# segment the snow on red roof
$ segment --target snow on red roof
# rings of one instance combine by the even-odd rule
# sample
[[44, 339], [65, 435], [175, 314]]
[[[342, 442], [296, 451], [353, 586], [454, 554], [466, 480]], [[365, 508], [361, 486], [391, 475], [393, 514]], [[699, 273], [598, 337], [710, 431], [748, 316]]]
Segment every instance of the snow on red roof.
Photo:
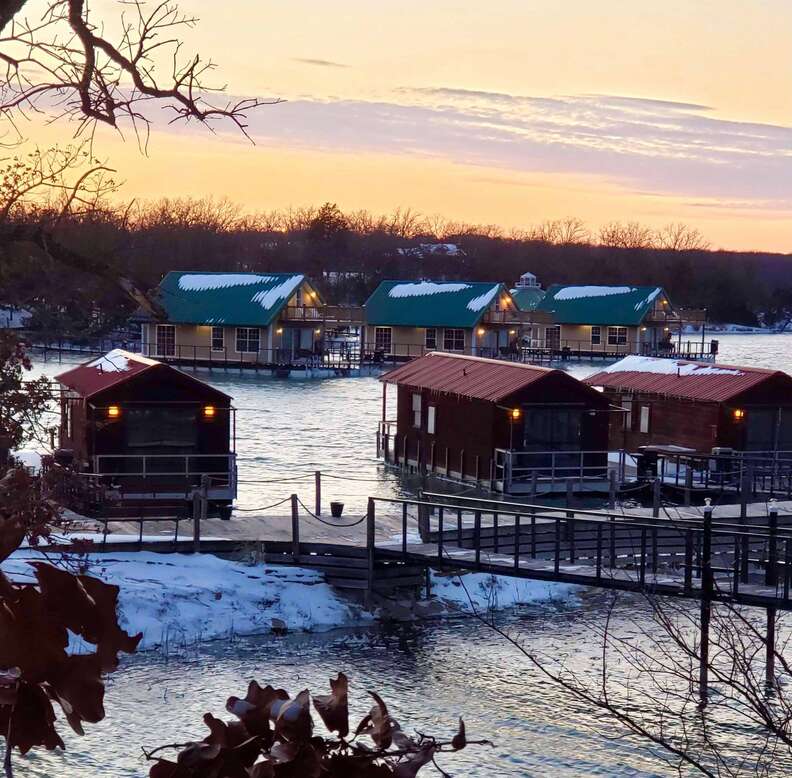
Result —
[[618, 391], [651, 393], [707, 402], [725, 402], [760, 384], [772, 376], [785, 376], [792, 387], [792, 378], [785, 373], [761, 368], [714, 364], [664, 358], [630, 356], [585, 379], [585, 383], [591, 386], [612, 388]]
[[119, 349], [115, 349], [100, 357], [82, 364], [77, 367], [60, 374], [56, 378], [60, 383], [84, 397], [89, 397], [124, 381], [162, 363], [144, 356]]
[[563, 372], [546, 368], [512, 362], [438, 352], [432, 352], [409, 362], [381, 376], [380, 381], [432, 390], [471, 398], [497, 402], [552, 373]]

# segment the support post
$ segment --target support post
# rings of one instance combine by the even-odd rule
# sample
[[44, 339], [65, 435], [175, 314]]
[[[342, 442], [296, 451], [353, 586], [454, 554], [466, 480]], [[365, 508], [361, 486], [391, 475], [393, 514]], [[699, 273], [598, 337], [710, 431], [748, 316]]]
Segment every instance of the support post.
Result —
[[193, 549], [194, 553], [198, 553], [200, 549], [201, 523], [206, 520], [208, 512], [208, 496], [210, 481], [210, 477], [206, 474], [201, 475], [201, 484], [198, 493], [198, 513], [194, 511], [193, 534]]
[[371, 607], [374, 591], [374, 570], [375, 548], [375, 504], [374, 499], [369, 497], [366, 517], [367, 537], [367, 567], [368, 573], [367, 578], [366, 601], [366, 606]]
[[317, 470], [315, 473], [315, 514], [320, 517], [321, 514], [321, 472]]
[[653, 485], [653, 503], [652, 514], [655, 519], [659, 517], [661, 501], [661, 482], [659, 478], [655, 478]]
[[609, 501], [608, 505], [610, 510], [615, 510], [617, 489], [617, 472], [612, 468], [609, 472]]
[[766, 610], [766, 674], [765, 681], [768, 688], [774, 687], [776, 683], [775, 672], [775, 640], [776, 618], [776, 608], [769, 606]]
[[701, 633], [700, 646], [699, 691], [700, 705], [706, 705], [708, 700], [709, 639], [711, 612], [711, 604], [714, 584], [713, 577], [711, 549], [712, 537], [712, 517], [713, 509], [708, 500], [704, 510], [702, 537], [701, 566], [701, 595], [700, 624]]
[[298, 498], [297, 494], [291, 494], [291, 511], [292, 533], [292, 555], [295, 561], [296, 561], [300, 553], [299, 517], [298, 506]]

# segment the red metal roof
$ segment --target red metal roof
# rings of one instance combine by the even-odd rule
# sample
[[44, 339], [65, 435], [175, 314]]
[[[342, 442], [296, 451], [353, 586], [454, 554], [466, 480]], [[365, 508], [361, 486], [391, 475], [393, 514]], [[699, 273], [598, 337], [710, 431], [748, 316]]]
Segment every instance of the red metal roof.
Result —
[[428, 389], [455, 395], [495, 402], [499, 401], [552, 373], [563, 372], [526, 364], [437, 352], [432, 352], [424, 356], [409, 362], [381, 376], [380, 380], [384, 382]]
[[627, 392], [643, 392], [706, 402], [726, 402], [774, 376], [784, 376], [789, 382], [792, 391], [792, 378], [783, 372], [759, 368], [695, 362], [663, 358], [637, 357], [626, 358], [604, 370], [585, 379], [586, 384], [597, 387], [604, 387]]
[[103, 356], [80, 365], [57, 376], [57, 381], [86, 398], [123, 382], [161, 363], [138, 354], [116, 349]]
[[[61, 384], [83, 397], [88, 398], [152, 369], [176, 370], [176, 368], [138, 354], [119, 349], [115, 349], [100, 357], [60, 374], [56, 378]], [[220, 396], [230, 397], [223, 392], [186, 373], [178, 372], [187, 378], [200, 384]]]

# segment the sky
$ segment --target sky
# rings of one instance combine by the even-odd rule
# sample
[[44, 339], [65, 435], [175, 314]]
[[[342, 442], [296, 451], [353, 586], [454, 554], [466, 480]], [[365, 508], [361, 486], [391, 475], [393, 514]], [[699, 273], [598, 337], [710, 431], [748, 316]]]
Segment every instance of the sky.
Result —
[[[249, 119], [253, 144], [228, 127], [211, 132], [157, 123], [145, 156], [131, 140], [104, 128], [97, 135], [97, 151], [118, 169], [124, 197], [197, 196], [227, 197], [248, 212], [335, 202], [342, 208], [387, 212], [400, 207], [457, 220], [521, 229], [548, 219], [580, 217], [594, 229], [610, 221], [639, 221], [656, 227], [680, 221], [698, 228], [715, 247], [792, 252], [792, 4], [784, 0], [495, 0], [486, 3], [457, 0], [223, 0], [181, 0], [181, 6], [201, 19], [184, 44], [218, 63], [214, 78], [234, 95], [283, 98], [283, 103], [258, 109]], [[94, 0], [95, 13], [116, 15], [115, 0]], [[42, 138], [64, 130], [57, 126], [35, 128]]]

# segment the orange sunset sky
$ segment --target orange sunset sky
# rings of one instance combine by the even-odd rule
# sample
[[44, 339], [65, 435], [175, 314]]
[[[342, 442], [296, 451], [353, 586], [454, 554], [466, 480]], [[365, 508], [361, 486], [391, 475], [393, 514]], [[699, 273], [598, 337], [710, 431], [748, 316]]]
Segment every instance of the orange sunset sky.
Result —
[[[547, 219], [578, 216], [595, 229], [603, 222], [635, 220], [656, 226], [679, 220], [699, 228], [715, 247], [792, 252], [792, 1], [780, 0], [495, 0], [489, 3], [443, 0], [291, 0], [287, 2], [181, 0], [182, 9], [198, 14], [200, 25], [188, 35], [184, 49], [197, 50], [219, 63], [214, 79], [235, 95], [284, 98], [285, 104], [260, 108], [249, 120], [255, 146], [228, 127], [213, 135], [200, 128], [168, 127], [158, 120], [145, 157], [129, 137], [125, 140], [106, 128], [97, 132], [97, 154], [108, 159], [126, 182], [121, 195], [146, 199], [164, 196], [225, 196], [249, 211], [336, 202], [343, 208], [384, 212], [401, 206], [466, 221], [522, 228]], [[64, 137], [72, 127], [38, 123], [27, 133], [34, 142]], [[114, 0], [96, 0], [93, 12], [117, 16]]]

